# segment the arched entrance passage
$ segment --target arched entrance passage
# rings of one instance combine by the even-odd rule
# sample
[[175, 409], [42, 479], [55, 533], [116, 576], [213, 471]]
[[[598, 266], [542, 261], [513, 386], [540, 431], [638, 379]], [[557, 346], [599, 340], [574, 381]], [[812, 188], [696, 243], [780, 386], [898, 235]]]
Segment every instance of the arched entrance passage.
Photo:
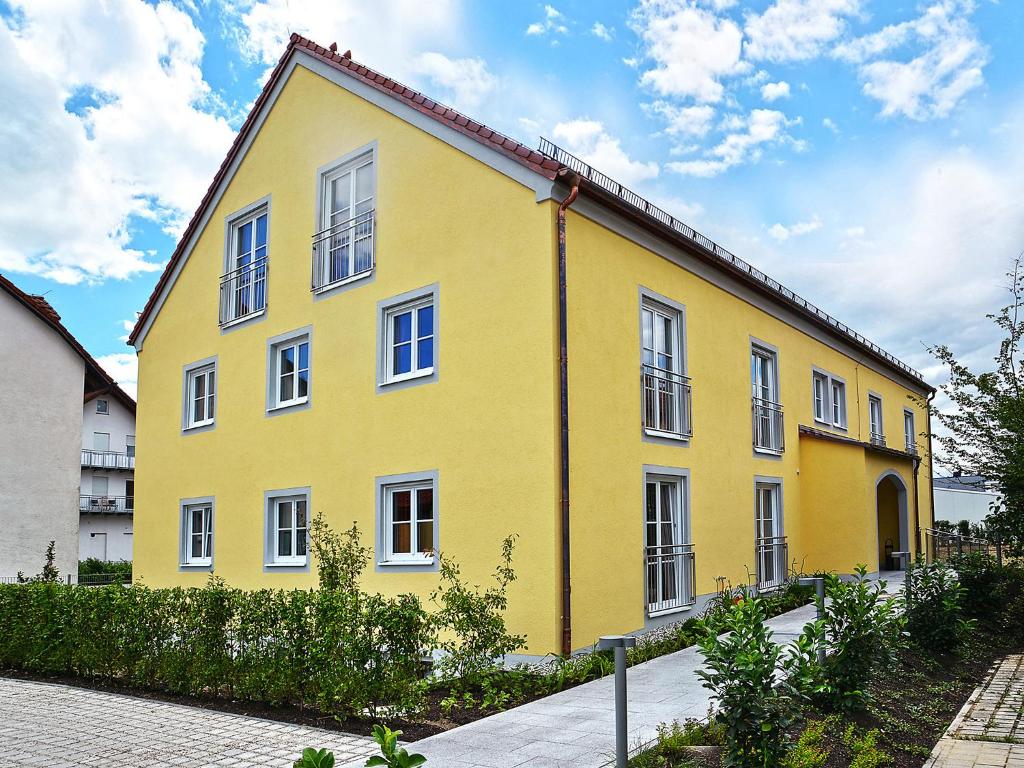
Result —
[[891, 556], [892, 552], [909, 551], [909, 526], [907, 500], [907, 488], [901, 477], [894, 470], [888, 470], [880, 476], [876, 483], [876, 501], [878, 544], [878, 571], [898, 569], [899, 565]]

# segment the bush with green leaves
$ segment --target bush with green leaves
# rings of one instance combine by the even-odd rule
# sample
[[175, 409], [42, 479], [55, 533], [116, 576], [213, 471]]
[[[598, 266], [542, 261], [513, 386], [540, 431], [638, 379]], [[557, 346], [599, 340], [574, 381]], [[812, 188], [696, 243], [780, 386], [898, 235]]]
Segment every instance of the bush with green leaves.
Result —
[[714, 719], [724, 727], [724, 746], [723, 765], [727, 768], [762, 768], [779, 765], [787, 752], [789, 744], [787, 733], [799, 719], [799, 706], [804, 696], [790, 676], [810, 663], [811, 646], [806, 642], [786, 648], [773, 643], [771, 630], [765, 624], [766, 616], [764, 599], [745, 594], [724, 616], [719, 627], [725, 634], [708, 633], [699, 643], [705, 667], [697, 672], [718, 708]]
[[420, 754], [409, 754], [405, 748], [398, 746], [398, 739], [401, 735], [402, 731], [393, 731], [382, 725], [376, 723], [373, 727], [372, 736], [379, 746], [382, 755], [370, 757], [364, 765], [368, 768], [378, 767], [391, 768], [415, 768], [426, 763], [426, 758]]
[[781, 763], [781, 768], [820, 768], [828, 761], [829, 754], [823, 745], [826, 726], [825, 721], [815, 721], [809, 723]]
[[516, 538], [513, 534], [502, 541], [501, 560], [494, 573], [495, 584], [484, 589], [467, 584], [462, 578], [458, 564], [448, 557], [440, 556], [439, 585], [431, 594], [431, 599], [438, 608], [432, 620], [440, 640], [437, 647], [443, 652], [435, 669], [441, 678], [465, 683], [478, 682], [496, 669], [503, 657], [525, 645], [526, 637], [509, 633], [505, 622], [504, 613], [508, 606], [507, 587], [517, 579], [511, 564]]
[[[818, 673], [806, 675], [804, 685], [820, 702], [840, 711], [861, 709], [867, 697], [866, 688], [872, 673], [878, 667], [894, 661], [899, 639], [903, 633], [903, 619], [899, 600], [884, 595], [885, 581], [872, 582], [867, 579], [865, 565], [857, 566], [852, 581], [845, 581], [834, 575], [826, 576], [826, 602], [819, 631], [822, 636], [813, 642], [824, 642], [830, 651]], [[806, 678], [818, 677], [809, 684]]]
[[1024, 566], [1018, 560], [1000, 565], [994, 557], [983, 553], [971, 553], [952, 557], [949, 563], [955, 570], [964, 592], [963, 607], [966, 615], [996, 629], [1012, 626], [1024, 626]]
[[130, 583], [132, 579], [133, 562], [129, 560], [111, 561], [106, 561], [95, 558], [88, 558], [79, 562], [78, 569], [78, 584]]
[[303, 752], [301, 757], [293, 763], [293, 768], [334, 768], [335, 762], [335, 758], [334, 754], [326, 749], [317, 750], [313, 748], [306, 748]]
[[964, 617], [965, 588], [960, 584], [956, 572], [941, 563], [927, 563], [919, 560], [907, 571], [904, 590], [906, 626], [912, 641], [925, 650], [940, 652], [951, 652], [969, 635], [974, 626], [975, 621]]

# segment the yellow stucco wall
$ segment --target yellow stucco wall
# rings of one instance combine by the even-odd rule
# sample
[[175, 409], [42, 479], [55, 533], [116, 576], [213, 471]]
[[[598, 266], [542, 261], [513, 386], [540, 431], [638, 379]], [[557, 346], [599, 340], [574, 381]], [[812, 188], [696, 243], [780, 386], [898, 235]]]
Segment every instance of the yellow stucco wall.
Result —
[[[300, 67], [283, 91], [149, 332], [140, 355], [135, 553], [135, 576], [150, 585], [201, 584], [207, 574], [178, 572], [179, 499], [214, 495], [216, 501], [214, 572], [238, 588], [312, 586], [316, 574], [263, 573], [264, 491], [311, 486], [311, 511], [323, 511], [338, 529], [357, 521], [366, 544], [373, 544], [376, 476], [437, 469], [441, 549], [459, 561], [467, 578], [484, 584], [497, 563], [503, 536], [520, 533], [514, 564], [521, 579], [511, 588], [510, 624], [530, 635], [530, 652], [552, 651], [558, 622], [556, 496], [556, 366], [553, 207], [536, 203], [534, 192]], [[315, 302], [309, 288], [317, 168], [373, 141], [378, 142], [376, 270], [372, 279]], [[435, 282], [439, 285], [438, 382], [378, 394], [376, 390], [376, 302]], [[218, 277], [223, 272], [224, 218], [265, 195], [271, 195], [267, 317], [222, 334], [218, 326]], [[267, 338], [312, 325], [311, 408], [269, 418], [265, 414]], [[215, 430], [181, 435], [182, 365], [217, 354], [219, 405]], [[425, 598], [438, 581], [434, 573], [378, 573], [369, 567], [364, 586], [391, 594], [412, 590]]]
[[[890, 445], [903, 448], [903, 406], [917, 408], [917, 431], [925, 431], [925, 413], [900, 384], [672, 262], [569, 209], [568, 250], [573, 618], [574, 647], [585, 646], [602, 633], [630, 631], [644, 626], [642, 467], [649, 464], [690, 470], [691, 529], [696, 555], [696, 593], [713, 593], [719, 575], [736, 584], [750, 582], [754, 564], [754, 487], [756, 475], [782, 478], [784, 517], [790, 560], [806, 570], [851, 570], [858, 562], [876, 570], [875, 479], [888, 466], [898, 464], [910, 492], [912, 461], [885, 456], [881, 462], [862, 447], [797, 436], [799, 424], [814, 426], [811, 389], [812, 366], [846, 379], [849, 429], [843, 435], [867, 441], [867, 391], [882, 394], [885, 431]], [[685, 306], [686, 369], [693, 382], [693, 436], [688, 445], [664, 445], [643, 440], [641, 422], [639, 304], [641, 286]], [[751, 336], [778, 349], [781, 401], [785, 410], [786, 452], [779, 458], [756, 457], [752, 449], [750, 361]], [[930, 476], [925, 464], [920, 476]]]

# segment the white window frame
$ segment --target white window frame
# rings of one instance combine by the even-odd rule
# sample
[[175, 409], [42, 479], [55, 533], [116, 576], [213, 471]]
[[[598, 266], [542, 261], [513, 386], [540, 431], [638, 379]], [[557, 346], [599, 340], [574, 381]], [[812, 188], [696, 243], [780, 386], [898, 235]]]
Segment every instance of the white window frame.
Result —
[[819, 371], [812, 371], [812, 387], [813, 417], [816, 422], [827, 424], [832, 424], [830, 417], [831, 413], [831, 382], [827, 374]]
[[[333, 281], [329, 281], [331, 254], [331, 246], [321, 248], [315, 257], [321, 262], [314, 267], [324, 277], [323, 284], [315, 287], [314, 291], [319, 294], [372, 276], [376, 270], [376, 243], [377, 159], [376, 142], [357, 150], [318, 170], [316, 237], [327, 235], [332, 226], [331, 184], [346, 173], [351, 173], [350, 217], [345, 221], [353, 221], [358, 216], [366, 216], [371, 220], [370, 241], [370, 267], [354, 274], [356, 251], [354, 238], [349, 243], [347, 276]], [[370, 170], [372, 190], [370, 196], [356, 201], [356, 170], [368, 166]], [[363, 202], [370, 202], [370, 208], [362, 214], [353, 214], [354, 209]]]
[[[785, 423], [782, 409], [779, 358], [777, 349], [758, 340], [751, 339], [749, 365], [753, 420], [752, 425], [753, 451], [758, 455], [781, 456], [785, 450]], [[771, 446], [758, 445], [757, 436], [762, 433], [767, 436]], [[769, 372], [767, 386], [759, 381], [763, 370]], [[759, 427], [767, 420], [766, 429], [759, 432]], [[762, 364], [763, 360], [770, 364], [765, 368]], [[764, 389], [768, 390], [766, 398]]]
[[[308, 494], [300, 493], [287, 495], [273, 496], [270, 500], [270, 532], [272, 544], [271, 553], [271, 563], [275, 565], [302, 566], [307, 564], [309, 556], [309, 538], [310, 514]], [[291, 526], [287, 529], [291, 535], [291, 555], [284, 555], [279, 552], [280, 542], [279, 534], [283, 530], [280, 526], [279, 508], [281, 504], [291, 504]], [[305, 507], [305, 526], [300, 528], [298, 524], [297, 506], [300, 501]], [[297, 545], [301, 540], [304, 545], [304, 553], [300, 555], [296, 554]]]
[[[870, 392], [868, 396], [869, 424], [869, 437], [872, 441], [879, 437], [881, 443], [885, 440], [883, 411], [882, 400], [881, 396]], [[875, 418], [877, 412], [877, 425]]]
[[[681, 562], [675, 562], [675, 567], [682, 567], [676, 586], [685, 594], [677, 596], [678, 605], [671, 605], [671, 601], [650, 602], [650, 568], [651, 546], [669, 546], [662, 543], [661, 494], [657, 496], [658, 518], [654, 523], [648, 520], [648, 485], [653, 483], [659, 486], [670, 484], [677, 514], [672, 526], [676, 541], [671, 544], [683, 548], [689, 548], [689, 558], [693, 556], [693, 545], [691, 527], [690, 492], [689, 487], [690, 477], [689, 470], [646, 465], [644, 469], [643, 518], [643, 537], [645, 552], [644, 596], [645, 611], [648, 618], [684, 611], [692, 607], [693, 601], [684, 599], [695, 595], [689, 569], [684, 566], [686, 558], [681, 558]], [[652, 543], [650, 539], [650, 528], [652, 524], [656, 526], [657, 543]]]
[[915, 414], [912, 410], [905, 408], [904, 413], [905, 448], [907, 453], [917, 454]]
[[[186, 399], [184, 411], [184, 429], [189, 430], [214, 425], [216, 418], [217, 384], [216, 362], [190, 367], [186, 372], [185, 389]], [[203, 409], [203, 419], [195, 419], [196, 384], [201, 378], [204, 382]], [[212, 375], [213, 384], [212, 392], [209, 385]]]
[[[267, 343], [267, 396], [266, 409], [268, 414], [309, 406], [311, 402], [313, 383], [312, 379], [313, 357], [312, 328], [308, 327], [269, 339]], [[290, 374], [281, 374], [281, 353], [289, 348], [293, 349], [294, 368]], [[287, 376], [292, 382], [292, 397], [286, 400], [281, 399], [282, 384]], [[302, 371], [306, 371], [306, 380], [307, 386], [305, 395], [299, 395], [299, 376]], [[300, 367], [301, 347], [304, 343], [307, 347], [307, 364], [305, 369]]]
[[102, 415], [109, 415], [109, 403], [107, 399], [96, 399], [96, 413]]
[[[185, 503], [182, 507], [183, 512], [182, 533], [183, 531], [182, 565], [192, 567], [207, 567], [212, 565], [213, 555], [213, 502]], [[197, 534], [200, 538], [202, 555], [196, 557], [192, 553], [192, 545]], [[201, 511], [202, 515], [200, 519], [201, 529], [197, 532], [193, 526], [193, 513], [197, 511]]]
[[136, 455], [135, 451], [136, 451], [135, 435], [126, 435], [125, 441], [126, 443], [126, 454], [133, 459]]
[[[816, 423], [846, 431], [846, 381], [822, 369], [815, 367], [812, 370], [812, 413], [813, 419]], [[819, 398], [819, 385], [821, 389]]]
[[[383, 488], [383, 512], [382, 527], [384, 547], [383, 555], [385, 563], [425, 565], [433, 563], [437, 554], [434, 549], [437, 538], [437, 527], [438, 523], [436, 482], [431, 479], [386, 484]], [[410, 508], [409, 531], [410, 553], [395, 552], [393, 544], [394, 522], [394, 497], [396, 493], [410, 493]], [[431, 490], [431, 536], [429, 552], [420, 551], [418, 526], [421, 521], [418, 516], [419, 512], [419, 494], [421, 490]]]
[[[384, 314], [384, 343], [383, 358], [385, 383], [394, 383], [432, 375], [434, 371], [434, 362], [436, 358], [436, 342], [437, 312], [433, 294], [412, 301], [388, 307]], [[411, 347], [410, 356], [411, 368], [409, 372], [396, 374], [394, 370], [394, 353], [396, 344], [394, 338], [394, 319], [398, 316], [411, 312], [411, 335], [408, 343]], [[419, 310], [430, 306], [432, 318], [431, 334], [419, 337]], [[429, 338], [431, 342], [431, 358], [429, 366], [419, 368], [419, 342]]]
[[[228, 296], [228, 317], [224, 318], [221, 327], [227, 328], [265, 315], [269, 301], [269, 265], [270, 221], [271, 217], [269, 196], [229, 216], [226, 222], [224, 276], [231, 274], [243, 267], [238, 264], [239, 256], [237, 252], [238, 239], [241, 228], [251, 223], [253, 232], [251, 258], [248, 267], [252, 276], [250, 286], [250, 302], [255, 298], [257, 290], [257, 263], [262, 263], [262, 306], [258, 309], [252, 309], [240, 317], [237, 313], [237, 288], [230, 290]], [[264, 246], [264, 256], [257, 258], [256, 232], [258, 219], [266, 216], [266, 242]]]
[[[689, 393], [690, 382], [688, 378], [685, 335], [685, 307], [641, 288], [640, 295], [641, 405], [641, 420], [645, 437], [662, 438], [682, 442], [689, 440], [692, 433], [692, 417]], [[655, 420], [662, 415], [660, 408], [660, 387], [668, 387], [675, 409], [670, 430], [657, 429], [657, 425], [648, 424], [649, 404], [648, 395], [654, 390]], [[659, 317], [671, 321], [671, 338], [665, 339], [663, 347], [659, 349], [656, 322]], [[663, 368], [658, 364], [660, 356], [668, 358], [668, 368]], [[647, 376], [648, 367], [652, 368], [653, 379]], [[650, 334], [648, 335], [648, 319], [650, 319]]]
[[[831, 400], [830, 407], [832, 423], [834, 427], [846, 430], [847, 424], [846, 387], [845, 382], [834, 378], [830, 379], [830, 390]], [[836, 396], [837, 391], [840, 396]]]

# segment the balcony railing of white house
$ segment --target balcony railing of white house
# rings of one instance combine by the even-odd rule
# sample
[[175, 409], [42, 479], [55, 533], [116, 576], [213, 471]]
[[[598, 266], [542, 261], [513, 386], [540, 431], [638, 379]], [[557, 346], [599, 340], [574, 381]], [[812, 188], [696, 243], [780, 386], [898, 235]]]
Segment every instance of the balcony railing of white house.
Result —
[[782, 453], [785, 447], [784, 440], [784, 428], [783, 409], [781, 404], [768, 400], [755, 397], [752, 402], [753, 436], [754, 449], [775, 453]]
[[362, 276], [374, 269], [374, 210], [370, 210], [351, 219], [337, 223], [313, 235], [312, 250], [312, 276], [311, 287], [313, 291], [324, 290]]
[[770, 591], [784, 585], [788, 571], [788, 542], [785, 536], [757, 538], [755, 544], [756, 578], [758, 591]]
[[695, 603], [695, 556], [693, 544], [672, 544], [668, 545], [645, 547], [645, 562], [646, 566], [648, 615], [652, 615], [692, 605]]
[[219, 320], [221, 327], [263, 312], [266, 308], [267, 290], [268, 257], [264, 257], [230, 271], [220, 278], [220, 311]]
[[131, 470], [135, 470], [135, 456], [122, 452], [104, 451], [89, 449], [81, 449], [81, 466], [93, 468]]
[[134, 496], [110, 496], [80, 495], [80, 511], [101, 514], [132, 514], [134, 510]]
[[691, 408], [691, 395], [692, 389], [689, 377], [646, 364], [642, 368], [642, 385], [644, 402], [643, 411], [643, 425], [646, 431], [682, 438], [692, 437]]

